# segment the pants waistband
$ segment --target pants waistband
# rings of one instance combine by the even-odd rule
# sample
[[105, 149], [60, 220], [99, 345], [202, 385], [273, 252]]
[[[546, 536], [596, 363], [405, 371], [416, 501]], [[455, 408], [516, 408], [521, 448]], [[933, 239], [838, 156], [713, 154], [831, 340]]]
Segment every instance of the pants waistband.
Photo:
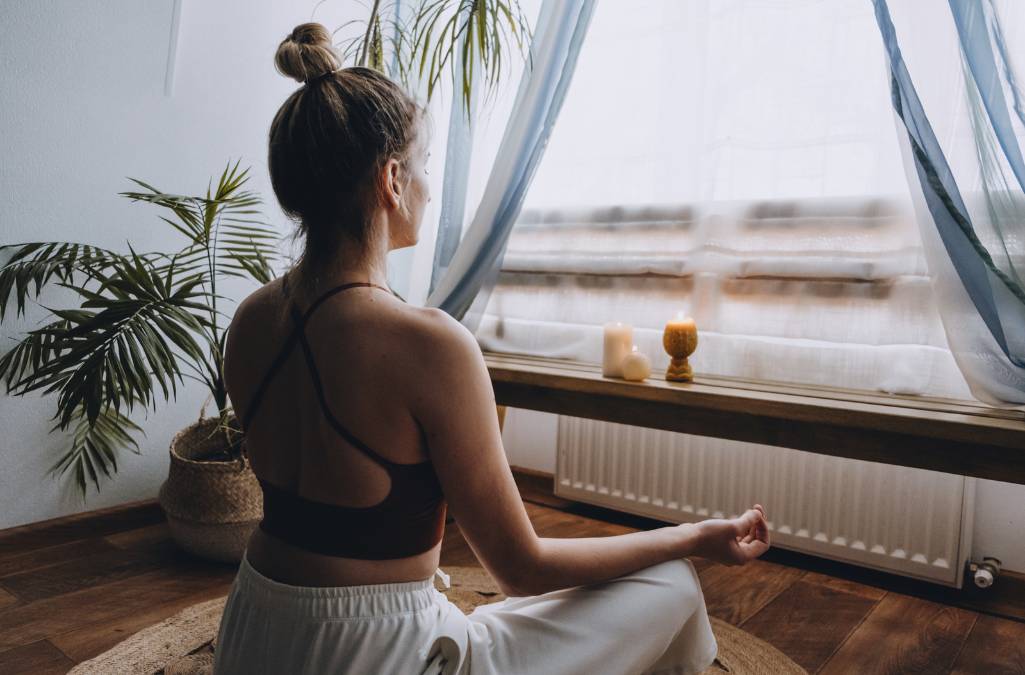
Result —
[[265, 602], [279, 607], [285, 603], [294, 606], [301, 615], [317, 618], [350, 618], [377, 617], [422, 611], [442, 601], [445, 597], [433, 586], [434, 574], [426, 579], [408, 582], [328, 587], [298, 586], [282, 583], [267, 577], [255, 570], [244, 555], [235, 582], [237, 591], [245, 594], [257, 602]]

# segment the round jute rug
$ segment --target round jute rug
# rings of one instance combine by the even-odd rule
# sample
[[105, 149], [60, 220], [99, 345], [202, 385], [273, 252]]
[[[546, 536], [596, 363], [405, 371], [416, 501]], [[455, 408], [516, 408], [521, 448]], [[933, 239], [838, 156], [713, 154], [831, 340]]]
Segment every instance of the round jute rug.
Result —
[[[162, 622], [136, 633], [106, 652], [73, 668], [68, 675], [108, 675], [115, 672], [124, 675], [210, 675], [212, 670], [214, 643], [226, 598], [222, 597], [191, 606]], [[805, 670], [771, 645], [726, 622], [710, 618], [719, 649], [716, 661], [703, 675], [808, 675]], [[445, 571], [451, 576], [451, 588], [443, 591], [455, 605], [468, 614], [477, 606], [499, 601], [505, 597], [485, 570], [479, 567], [445, 567]]]

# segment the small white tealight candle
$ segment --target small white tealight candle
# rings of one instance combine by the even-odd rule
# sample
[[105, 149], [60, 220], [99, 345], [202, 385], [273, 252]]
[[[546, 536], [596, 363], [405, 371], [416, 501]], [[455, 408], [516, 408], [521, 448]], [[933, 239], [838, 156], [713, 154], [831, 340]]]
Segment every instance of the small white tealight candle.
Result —
[[623, 359], [629, 354], [633, 343], [632, 337], [633, 331], [632, 326], [619, 322], [604, 325], [603, 363], [602, 374], [609, 377], [622, 377], [623, 373], [622, 368]]
[[624, 358], [622, 364], [623, 378], [629, 381], [644, 381], [651, 373], [651, 365], [650, 361], [646, 355], [638, 350], [637, 346], [634, 345], [631, 352]]

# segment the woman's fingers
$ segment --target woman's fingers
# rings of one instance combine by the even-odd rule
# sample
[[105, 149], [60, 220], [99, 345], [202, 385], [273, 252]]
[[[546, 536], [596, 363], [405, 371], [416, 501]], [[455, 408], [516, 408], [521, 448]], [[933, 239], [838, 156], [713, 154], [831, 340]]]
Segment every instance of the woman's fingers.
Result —
[[744, 555], [746, 560], [750, 560], [758, 557], [765, 553], [770, 548], [767, 542], [760, 540], [754, 540], [754, 541], [740, 545], [740, 550]]
[[753, 530], [754, 537], [767, 543], [769, 543], [769, 531], [764, 507], [760, 504], [756, 504], [752, 507], [758, 511], [761, 516], [760, 521], [758, 522]]
[[734, 520], [735, 533], [739, 537], [743, 537], [754, 531], [759, 522], [762, 522], [763, 518], [762, 512], [755, 509], [750, 509]]
[[764, 508], [757, 504], [742, 514], [730, 519], [711, 519], [706, 522], [705, 530], [710, 537], [709, 545], [713, 550], [718, 547], [718, 554], [712, 553], [712, 557], [728, 564], [742, 565], [766, 552], [769, 548], [768, 528]]
[[738, 546], [746, 561], [761, 555], [770, 547], [769, 533], [764, 508], [760, 504], [756, 504], [735, 520], [735, 530]]
[[767, 517], [764, 514], [764, 509], [762, 509], [763, 517], [759, 527], [758, 535], [758, 539], [763, 540], [766, 544], [770, 544], [770, 534]]

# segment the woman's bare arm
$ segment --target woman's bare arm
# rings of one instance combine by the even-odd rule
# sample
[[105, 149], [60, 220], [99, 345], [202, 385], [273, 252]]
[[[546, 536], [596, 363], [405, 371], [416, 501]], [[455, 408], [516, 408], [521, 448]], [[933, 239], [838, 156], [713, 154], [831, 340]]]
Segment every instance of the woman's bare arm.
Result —
[[557, 589], [605, 581], [655, 564], [692, 555], [707, 555], [735, 565], [758, 556], [769, 547], [762, 511], [753, 509], [739, 518], [658, 528], [654, 530], [607, 537], [570, 539], [537, 537], [529, 520], [503, 449], [492, 386], [482, 355], [474, 337], [458, 323], [440, 312], [428, 311], [424, 323], [415, 377], [411, 377], [410, 406], [426, 434], [428, 447], [452, 513], [470, 547], [508, 595], [534, 595]]

